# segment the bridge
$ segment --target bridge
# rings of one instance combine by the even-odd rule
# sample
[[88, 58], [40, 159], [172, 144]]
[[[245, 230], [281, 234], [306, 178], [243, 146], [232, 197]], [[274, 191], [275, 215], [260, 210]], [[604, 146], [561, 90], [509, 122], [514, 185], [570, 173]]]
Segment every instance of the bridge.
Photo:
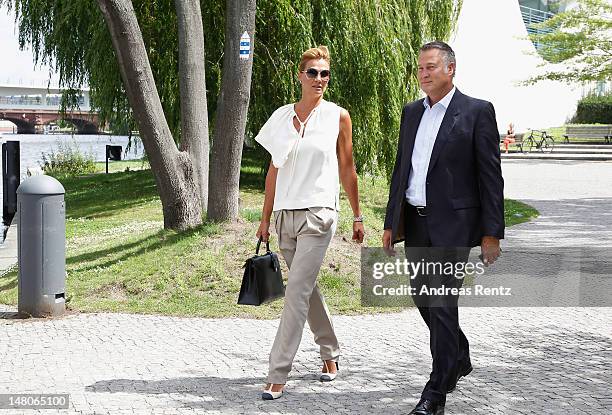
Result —
[[90, 111], [89, 93], [87, 89], [83, 90], [78, 102], [78, 109], [70, 111], [65, 114], [60, 114], [60, 100], [63, 89], [55, 87], [28, 85], [0, 84], [0, 120], [10, 121], [16, 125], [18, 134], [33, 134], [40, 130], [46, 125], [54, 121], [61, 120], [69, 122], [75, 126], [79, 134], [98, 134], [98, 115]]

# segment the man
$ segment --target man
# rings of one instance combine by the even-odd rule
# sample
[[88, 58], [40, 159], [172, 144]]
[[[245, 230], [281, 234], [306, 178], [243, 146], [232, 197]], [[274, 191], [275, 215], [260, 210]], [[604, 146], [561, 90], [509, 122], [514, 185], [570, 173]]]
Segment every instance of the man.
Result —
[[[406, 105], [402, 114], [397, 156], [392, 178], [384, 226], [383, 247], [389, 250], [395, 243], [404, 241], [407, 257], [412, 254], [412, 247], [465, 247], [457, 252], [456, 260], [466, 260], [470, 247], [481, 245], [481, 258], [485, 265], [493, 264], [500, 254], [499, 240], [504, 237], [503, 179], [501, 173], [499, 138], [494, 109], [491, 103], [466, 96], [456, 89], [453, 83], [456, 66], [455, 55], [450, 45], [437, 41], [426, 44], [420, 49], [418, 71], [419, 84], [427, 97]], [[432, 306], [426, 301], [415, 302], [430, 331], [430, 346], [432, 357], [432, 371], [418, 403], [411, 413], [417, 415], [443, 414], [447, 393], [452, 391], [460, 378], [470, 373], [472, 369], [467, 339], [459, 327], [457, 303], [457, 296], [449, 296], [441, 305]], [[417, 278], [418, 285], [427, 284], [422, 279]], [[453, 277], [456, 287], [462, 282]]]

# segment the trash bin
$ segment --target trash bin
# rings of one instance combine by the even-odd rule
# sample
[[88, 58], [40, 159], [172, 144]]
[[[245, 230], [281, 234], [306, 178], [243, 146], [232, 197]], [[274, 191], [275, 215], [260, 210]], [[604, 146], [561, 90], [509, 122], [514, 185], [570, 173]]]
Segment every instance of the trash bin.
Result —
[[36, 317], [57, 316], [64, 314], [65, 309], [65, 214], [64, 189], [60, 182], [50, 176], [42, 175], [26, 179], [17, 190], [18, 240], [18, 264], [19, 268], [18, 287], [18, 312]]

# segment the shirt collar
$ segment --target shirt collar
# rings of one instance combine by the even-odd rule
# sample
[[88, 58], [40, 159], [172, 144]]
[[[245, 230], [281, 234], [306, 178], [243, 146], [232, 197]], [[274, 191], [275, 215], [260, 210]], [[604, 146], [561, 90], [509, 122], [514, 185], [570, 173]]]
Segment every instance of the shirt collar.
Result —
[[[454, 94], [456, 90], [456, 89], [455, 85], [438, 103], [434, 104], [434, 106], [439, 104], [445, 108], [443, 109], [447, 109]], [[430, 108], [429, 101], [429, 97], [426, 96], [423, 102], [423, 104], [426, 108]]]

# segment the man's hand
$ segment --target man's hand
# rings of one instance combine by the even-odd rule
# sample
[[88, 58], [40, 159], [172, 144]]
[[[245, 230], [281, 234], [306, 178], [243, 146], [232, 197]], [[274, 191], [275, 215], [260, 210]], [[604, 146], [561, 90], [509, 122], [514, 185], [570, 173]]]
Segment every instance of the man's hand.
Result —
[[387, 254], [391, 256], [395, 256], [395, 251], [393, 250], [392, 241], [392, 230], [390, 229], [385, 229], [383, 235], [382, 240], [382, 244], [384, 249]]
[[495, 237], [489, 236], [483, 236], [481, 243], [481, 258], [485, 266], [493, 264], [498, 258], [501, 254], [500, 245], [499, 239]]

